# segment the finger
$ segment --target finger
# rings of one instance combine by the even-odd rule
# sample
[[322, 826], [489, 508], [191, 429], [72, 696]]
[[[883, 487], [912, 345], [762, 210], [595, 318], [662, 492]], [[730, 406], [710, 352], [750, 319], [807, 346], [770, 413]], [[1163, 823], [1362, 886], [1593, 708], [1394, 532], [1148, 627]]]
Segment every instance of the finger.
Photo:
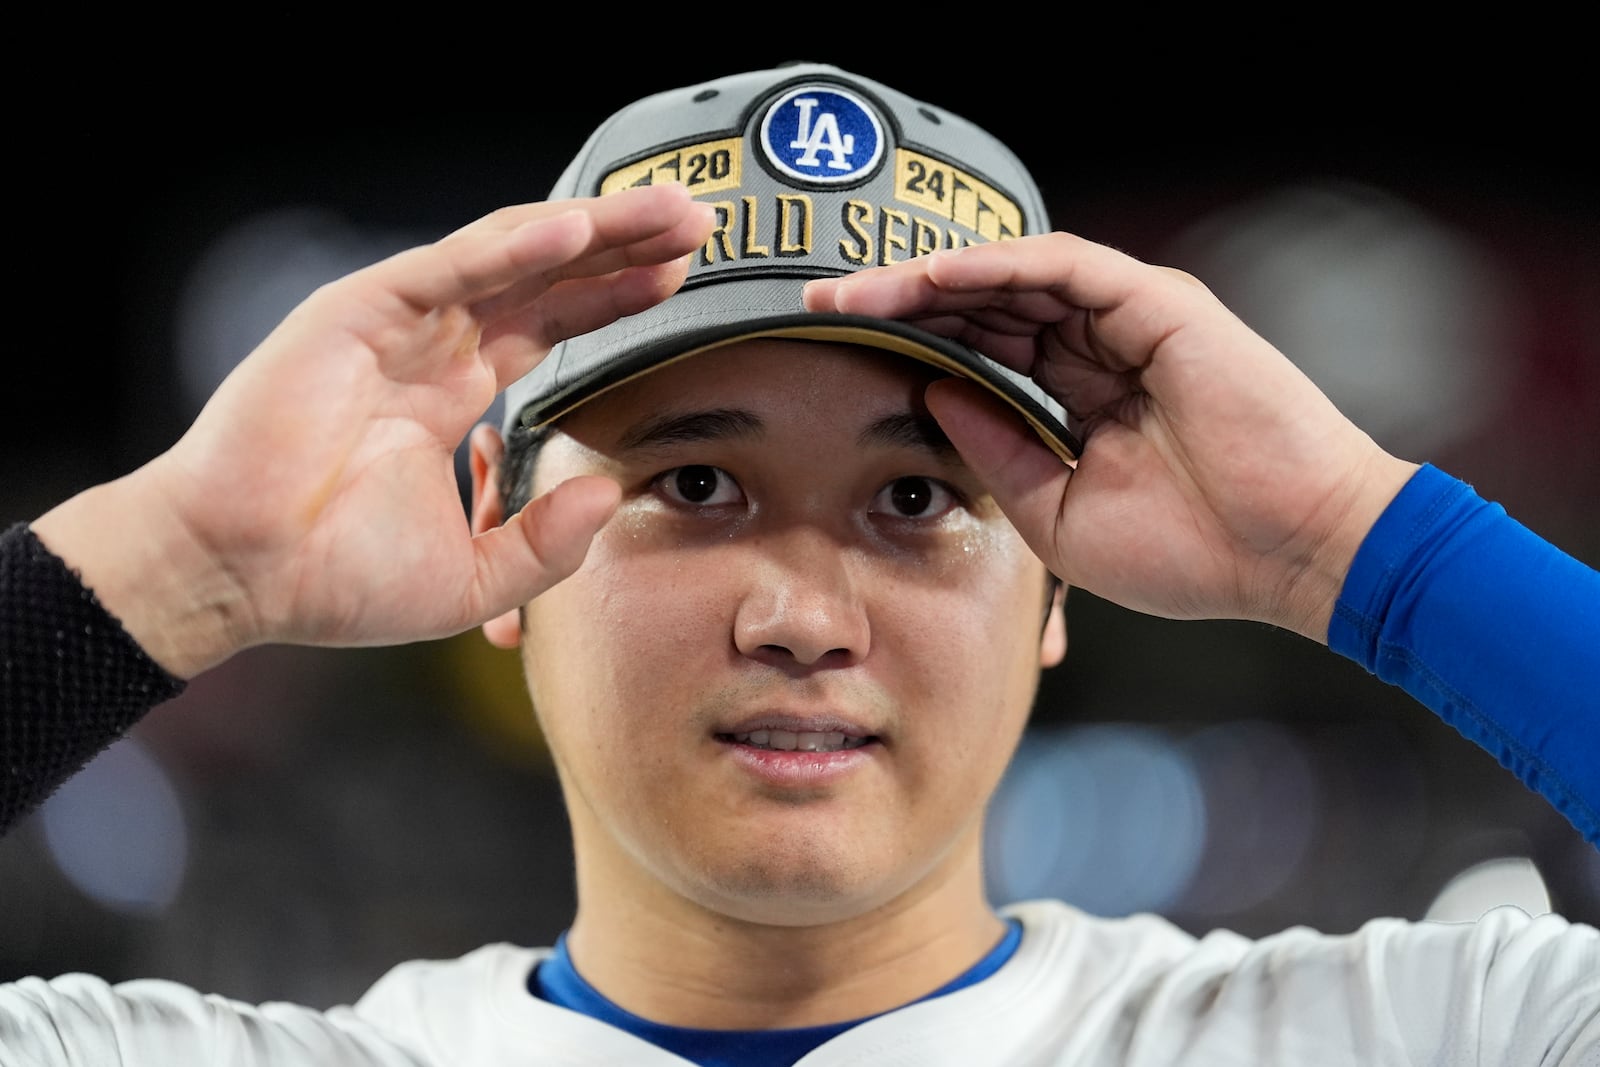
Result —
[[480, 355], [494, 368], [500, 389], [529, 372], [556, 342], [601, 328], [620, 318], [652, 307], [679, 289], [688, 272], [686, 258], [671, 263], [630, 268], [605, 277], [565, 281], [550, 293], [550, 298], [530, 304], [518, 314], [505, 316], [484, 331], [479, 346]]
[[589, 256], [575, 266], [571, 276], [603, 274], [631, 265], [666, 262], [678, 258], [705, 244], [716, 224], [717, 216], [712, 204], [694, 200], [684, 185], [673, 183], [661, 186], [647, 187], [604, 196], [591, 202], [596, 234]]
[[[1077, 416], [1103, 411], [1129, 392], [1120, 375], [1139, 371], [1142, 389], [1182, 400], [1187, 395], [1180, 382], [1216, 372], [1244, 378], [1285, 373], [1281, 361], [1196, 279], [1177, 269], [1151, 266], [1115, 250], [1062, 232], [943, 251], [886, 267], [874, 268], [807, 287], [807, 307], [908, 320], [964, 342], [1035, 380]], [[1036, 332], [1029, 334], [1026, 322], [1038, 321]]]
[[924, 315], [901, 319], [933, 334], [955, 340], [1024, 375], [1034, 375], [1039, 369], [1039, 361], [1046, 353], [1041, 350], [1041, 342], [1059, 344], [1062, 339], [1080, 335], [1079, 318], [1087, 313], [1077, 309], [1065, 309], [1049, 322], [1023, 320], [1002, 310], [980, 310]]
[[712, 206], [691, 200], [676, 183], [649, 198], [635, 197], [633, 192], [614, 194], [592, 201], [586, 210], [595, 227], [587, 244], [579, 253], [524, 278], [500, 293], [475, 305], [473, 311], [485, 323], [510, 313], [539, 298], [554, 285], [573, 279], [603, 277], [638, 266], [658, 266], [673, 263], [703, 246], [716, 222]]
[[[502, 209], [432, 244], [397, 253], [361, 272], [367, 281], [386, 287], [401, 299], [423, 310], [486, 302], [519, 283], [543, 275], [550, 284], [575, 262], [600, 256], [619, 247], [636, 246], [632, 254], [637, 262], [662, 261], [684, 255], [699, 243], [701, 225], [710, 233], [710, 209], [693, 201], [681, 185], [671, 184], [637, 189], [585, 201], [570, 201], [552, 214], [553, 205], [528, 205]], [[587, 273], [601, 273], [629, 262], [628, 254], [597, 259], [587, 269]]]
[[988, 490], [1026, 542], [1054, 574], [1065, 575], [1065, 563], [1057, 541], [1061, 509], [1073, 471], [1011, 410], [975, 384], [959, 378], [935, 380], [926, 391], [926, 404], [964, 460]]
[[[1081, 249], [1109, 254], [1110, 250], [1058, 233], [942, 252], [840, 278], [810, 283], [803, 298], [808, 309], [900, 319], [969, 345], [1015, 371], [1034, 377], [1053, 394], [1062, 383], [1054, 380], [1063, 359], [1070, 358], [1104, 369], [1125, 370], [1134, 362], [1119, 351], [1104, 344], [1095, 329], [1095, 310], [1072, 300], [1070, 266], [1063, 253]], [[1142, 265], [1114, 252], [1112, 260], [1119, 268]], [[1135, 358], [1148, 358], [1148, 344]]]
[[860, 282], [844, 288], [845, 277], [815, 280], [807, 284], [803, 297], [807, 310], [840, 312], [909, 319], [935, 317], [976, 319], [996, 330], [1017, 333], [1036, 330], [1042, 324], [1058, 321], [1063, 314], [1075, 308], [1050, 289], [1025, 290], [1010, 284], [982, 288], [971, 286], [950, 289], [941, 285], [914, 260], [906, 269], [886, 268], [871, 271], [871, 286]]
[[[355, 332], [388, 331], [397, 320], [397, 310], [408, 320], [485, 301], [531, 275], [558, 267], [581, 254], [592, 238], [593, 220], [581, 210], [570, 210], [553, 216], [532, 219], [509, 231], [486, 229], [452, 235], [439, 241], [398, 252], [315, 292], [292, 315], [318, 317], [322, 305], [371, 307], [373, 321], [352, 323]], [[368, 295], [354, 302], [350, 294], [364, 291]]]
[[1150, 266], [1116, 250], [1066, 233], [1057, 232], [942, 251], [889, 266], [869, 269], [808, 286], [804, 302], [811, 309], [903, 319], [924, 319], [956, 312], [979, 325], [974, 337], [985, 331], [1003, 337], [1026, 320], [1054, 326], [1061, 344], [1082, 356], [1122, 364], [1147, 362], [1161, 342], [1197, 316], [1214, 318], [1223, 310], [1206, 288], [1178, 270]]
[[956, 305], [964, 293], [1000, 291], [1049, 293], [1067, 304], [1092, 310], [1117, 306], [1159, 272], [1123, 253], [1062, 231], [1016, 239], [948, 249], [892, 265], [858, 272], [817, 285], [818, 299], [828, 299], [838, 311], [898, 317]]
[[609, 232], [611, 241], [622, 235], [618, 227], [638, 226], [637, 221], [629, 222], [629, 216], [647, 218], [658, 214], [664, 209], [670, 212], [685, 210], [715, 216], [710, 206], [696, 203], [681, 183], [665, 183], [658, 185], [636, 187], [603, 196], [556, 199], [503, 206], [457, 229], [445, 238], [504, 235], [529, 222], [551, 218], [574, 210], [584, 212], [596, 220], [597, 229]]
[[621, 488], [609, 479], [596, 476], [572, 478], [530, 502], [513, 518], [472, 538], [477, 558], [476, 595], [471, 626], [527, 603], [580, 567], [594, 536], [613, 514], [620, 500]]

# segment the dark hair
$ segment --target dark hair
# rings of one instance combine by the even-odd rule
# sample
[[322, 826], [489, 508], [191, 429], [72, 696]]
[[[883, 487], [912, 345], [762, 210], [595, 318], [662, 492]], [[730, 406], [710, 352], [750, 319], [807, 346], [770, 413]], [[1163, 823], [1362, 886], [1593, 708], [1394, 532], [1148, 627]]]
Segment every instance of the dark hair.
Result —
[[530, 428], [517, 424], [506, 434], [504, 458], [500, 466], [498, 488], [501, 499], [504, 517], [511, 518], [532, 500], [533, 475], [539, 452], [550, 433], [550, 425]]

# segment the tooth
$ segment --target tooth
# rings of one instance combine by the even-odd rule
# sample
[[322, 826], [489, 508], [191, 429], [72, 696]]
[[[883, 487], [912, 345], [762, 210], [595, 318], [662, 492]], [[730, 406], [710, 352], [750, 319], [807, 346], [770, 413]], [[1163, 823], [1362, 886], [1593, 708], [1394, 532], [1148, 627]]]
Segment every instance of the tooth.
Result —
[[726, 735], [735, 742], [757, 748], [779, 751], [830, 752], [859, 748], [868, 743], [870, 738], [849, 736], [839, 731], [794, 731], [759, 729], [742, 733], [733, 733]]

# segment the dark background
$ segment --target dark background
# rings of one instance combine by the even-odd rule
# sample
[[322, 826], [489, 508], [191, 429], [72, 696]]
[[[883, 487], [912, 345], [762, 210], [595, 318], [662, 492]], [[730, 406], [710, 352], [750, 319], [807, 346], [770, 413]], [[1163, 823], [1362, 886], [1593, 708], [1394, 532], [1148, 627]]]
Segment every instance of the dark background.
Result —
[[[222, 53], [102, 68], [92, 105], [20, 108], [13, 125], [15, 349], [4, 387], [0, 522], [30, 518], [77, 489], [127, 471], [171, 443], [195, 412], [181, 381], [182, 306], [205, 254], [247, 222], [280, 210], [307, 212], [332, 246], [362, 235], [351, 253], [430, 239], [504, 203], [541, 198], [594, 123], [639, 94], [796, 56], [830, 59], [980, 122], [1014, 146], [1045, 190], [1056, 225], [1148, 259], [1190, 268], [1264, 331], [1282, 306], [1333, 298], [1316, 280], [1380, 261], [1425, 297], [1432, 273], [1389, 254], [1384, 220], [1407, 219], [1471, 263], [1488, 299], [1437, 303], [1451, 323], [1494, 311], [1492, 375], [1442, 344], [1380, 439], [1400, 453], [1436, 462], [1590, 565], [1600, 562], [1600, 206], [1590, 160], [1593, 93], [1560, 55], [1509, 65], [1489, 53], [1347, 44], [1339, 55], [1280, 41], [1271, 50], [1118, 58], [1055, 35], [979, 60], [957, 48], [783, 49], [741, 63], [596, 53], [582, 40], [559, 45], [581, 74], [558, 77], [542, 41], [539, 61], [397, 51], [338, 78], [327, 54], [278, 65]], [[492, 939], [545, 944], [563, 928], [572, 908], [566, 824], [512, 661], [471, 634], [421, 647], [343, 652], [271, 648], [240, 655], [145, 720], [134, 739], [167, 780], [183, 825], [181, 874], [151, 901], [96, 899], [63, 871], [38, 816], [0, 842], [0, 978], [86, 969], [112, 978], [157, 974], [246, 999], [350, 1000], [390, 964], [415, 955], [453, 955]], [[1035, 721], [1043, 747], [1102, 725], [1185, 746], [1212, 728], [1267, 723], [1291, 760], [1272, 794], [1270, 767], [1246, 763], [1211, 786], [1244, 805], [1206, 834], [1189, 887], [1159, 908], [1194, 931], [1222, 924], [1256, 935], [1296, 923], [1344, 931], [1375, 915], [1421, 916], [1451, 877], [1481, 860], [1520, 856], [1537, 867], [1555, 908], [1590, 923], [1600, 917], [1600, 863], [1562, 818], [1419, 705], [1309, 641], [1250, 623], [1177, 624], [1134, 615], [1077, 592], [1069, 602], [1070, 657], [1046, 678]], [[1274, 884], [1232, 903], [1218, 887], [1262, 858], [1275, 833], [1290, 834], [1297, 859]], [[1308, 815], [1285, 829], [1243, 825], [1272, 806], [1264, 797], [1298, 797]], [[137, 825], [140, 809], [111, 790], [101, 800], [107, 823]], [[1458, 393], [1467, 377], [1472, 418], [1450, 419]], [[1102, 898], [1045, 881], [1038, 886], [1090, 905]], [[1272, 303], [1261, 277], [1299, 279]], [[1061, 827], [1047, 821], [1018, 839], [1039, 843]], [[1112, 893], [1098, 910], [1141, 903]]]

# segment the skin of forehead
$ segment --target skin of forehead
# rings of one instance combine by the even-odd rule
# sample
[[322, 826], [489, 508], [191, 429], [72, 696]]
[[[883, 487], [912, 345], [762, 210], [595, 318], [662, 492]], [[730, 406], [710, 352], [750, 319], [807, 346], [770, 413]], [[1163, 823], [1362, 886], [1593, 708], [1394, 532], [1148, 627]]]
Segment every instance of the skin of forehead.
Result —
[[[630, 425], [640, 420], [638, 414], [624, 415], [627, 400], [639, 390], [659, 391], [659, 383], [695, 370], [692, 363], [710, 360], [719, 355], [726, 357], [742, 350], [752, 354], [780, 355], [787, 348], [802, 346], [807, 352], [829, 348], [835, 349], [841, 358], [870, 361], [887, 369], [892, 368], [908, 383], [920, 381], [925, 384], [950, 375], [919, 361], [885, 350], [862, 345], [807, 340], [762, 338], [744, 341], [712, 353], [696, 356], [682, 363], [670, 363], [593, 398], [561, 419], [552, 429], [563, 432], [570, 427], [588, 424], [620, 431], [630, 428], [618, 424], [626, 418]], [[670, 398], [675, 410], [689, 411], [699, 407], [693, 401], [699, 391], [686, 388], [672, 392]], [[752, 359], [749, 369], [753, 394], [758, 392], [759, 379], [770, 364], [766, 359]], [[719, 387], [715, 407], [740, 407], [739, 400]], [[914, 412], [931, 418], [924, 407], [915, 405]]]

